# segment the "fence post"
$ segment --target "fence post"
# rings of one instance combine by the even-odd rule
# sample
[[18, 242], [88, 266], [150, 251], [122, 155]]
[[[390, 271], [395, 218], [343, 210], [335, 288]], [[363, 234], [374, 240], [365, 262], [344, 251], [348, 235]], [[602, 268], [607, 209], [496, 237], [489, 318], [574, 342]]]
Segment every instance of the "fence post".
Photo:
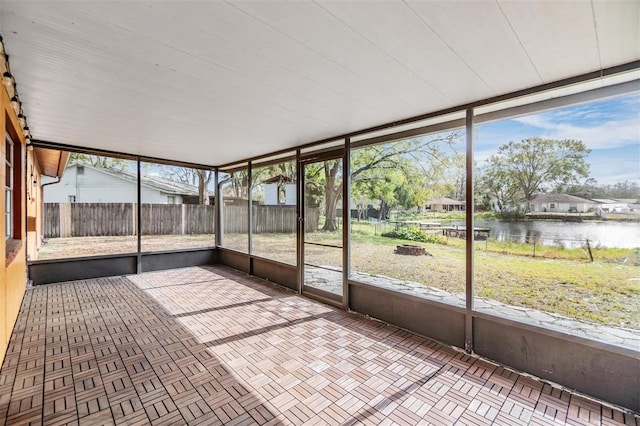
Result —
[[590, 245], [590, 242], [588, 238], [586, 241], [586, 242], [591, 262], [595, 261], [594, 260], [592, 252]]
[[187, 205], [183, 203], [181, 205], [181, 235], [185, 235], [186, 233], [186, 215], [187, 217], [186, 211]]
[[72, 235], [72, 208], [71, 203], [60, 203], [60, 237], [71, 237], [76, 235]]
[[535, 259], [536, 253], [536, 241], [534, 238], [533, 245], [533, 256]]
[[132, 203], [130, 204], [131, 208], [131, 214], [132, 222], [131, 224], [132, 228], [131, 235], [136, 236], [137, 236], [137, 220], [140, 220], [137, 216], [137, 203]]

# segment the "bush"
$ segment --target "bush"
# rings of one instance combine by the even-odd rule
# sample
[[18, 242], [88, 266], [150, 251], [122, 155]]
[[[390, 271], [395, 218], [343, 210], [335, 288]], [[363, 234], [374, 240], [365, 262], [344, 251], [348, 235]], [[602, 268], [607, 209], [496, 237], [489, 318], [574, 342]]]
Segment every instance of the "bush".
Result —
[[410, 227], [390, 232], [384, 233], [381, 235], [384, 237], [407, 240], [412, 241], [429, 243], [438, 244], [446, 244], [446, 240], [443, 236], [428, 233], [418, 227]]
[[517, 209], [515, 210], [510, 210], [506, 211], [496, 212], [496, 217], [504, 221], [519, 221], [525, 218], [525, 213], [523, 210]]

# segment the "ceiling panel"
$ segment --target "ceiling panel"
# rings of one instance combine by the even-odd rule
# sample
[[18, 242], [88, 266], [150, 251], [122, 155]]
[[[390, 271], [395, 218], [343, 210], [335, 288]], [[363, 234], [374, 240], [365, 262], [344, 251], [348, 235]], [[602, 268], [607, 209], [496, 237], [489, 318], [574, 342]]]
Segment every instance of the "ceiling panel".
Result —
[[[583, 1], [534, 1], [524, 2], [500, 1], [499, 6], [508, 20], [528, 56], [535, 65], [537, 71], [545, 82], [550, 82], [556, 80], [560, 77], [569, 77], [585, 69], [598, 69], [600, 65], [595, 27], [591, 2]], [[540, 25], [545, 22], [564, 23], [564, 25]]]
[[32, 134], [36, 139], [204, 164], [222, 164], [470, 102], [639, 59], [638, 1], [553, 2], [463, 1], [352, 2], [344, 1], [144, 2], [4, 1], [0, 5], [0, 26]]
[[627, 61], [630, 56], [640, 57], [640, 1], [634, 0], [627, 0], [623, 1], [596, 1], [592, 3], [598, 43], [599, 51], [603, 67], [613, 66]]
[[[400, 64], [378, 47], [369, 41], [323, 8], [312, 2], [257, 2], [237, 2], [233, 4], [251, 16], [270, 25], [308, 49], [340, 66], [344, 72], [353, 73], [361, 79], [370, 82], [388, 98], [398, 98], [414, 107], [424, 103], [424, 99], [429, 99], [434, 103], [443, 103], [448, 101], [441, 91]], [[361, 7], [363, 11], [369, 10]]]
[[370, 2], [365, 9], [358, 2], [321, 1], [321, 6], [366, 40], [435, 90], [448, 99], [455, 99], [464, 96], [483, 96], [489, 88], [438, 36], [421, 18], [412, 8], [401, 2]]
[[470, 69], [489, 87], [492, 96], [539, 84], [541, 80], [535, 66], [527, 55], [497, 3], [488, 1], [418, 1], [408, 1], [410, 6], [420, 17], [461, 60]]

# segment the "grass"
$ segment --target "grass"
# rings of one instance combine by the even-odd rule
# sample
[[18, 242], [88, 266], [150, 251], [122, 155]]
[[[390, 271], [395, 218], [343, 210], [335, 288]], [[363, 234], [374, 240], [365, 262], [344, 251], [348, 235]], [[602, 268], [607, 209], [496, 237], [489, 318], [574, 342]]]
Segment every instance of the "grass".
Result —
[[[474, 259], [475, 283], [475, 295], [511, 305], [535, 309], [593, 323], [640, 330], [640, 267], [635, 265], [636, 254], [633, 250], [619, 249], [594, 249], [595, 262], [591, 263], [583, 249], [540, 249], [533, 258], [529, 247], [517, 244], [497, 243], [478, 241]], [[423, 246], [432, 256], [404, 256], [393, 254], [395, 247], [408, 241], [382, 237], [374, 225], [367, 222], [353, 222], [351, 236], [352, 270], [367, 274], [417, 282], [454, 293], [465, 293], [465, 246], [463, 240], [449, 238], [447, 244], [413, 243]], [[53, 239], [41, 249], [40, 258], [69, 257], [83, 255], [135, 252], [135, 237], [87, 237], [85, 238]], [[294, 234], [258, 234], [253, 236], [254, 254], [295, 265], [296, 239]], [[159, 236], [142, 238], [144, 250], [211, 246], [213, 241], [213, 235], [199, 236]], [[316, 264], [342, 266], [342, 249], [323, 247], [307, 244], [305, 248], [306, 260]], [[331, 233], [318, 232], [307, 235], [307, 240], [326, 244], [341, 245], [341, 232]], [[246, 251], [246, 234], [230, 234], [225, 236], [225, 246]], [[629, 259], [625, 264], [619, 261], [624, 258]]]
[[[42, 244], [38, 253], [38, 259], [55, 259], [69, 257], [75, 257], [133, 253], [137, 252], [137, 236], [108, 236], [106, 237], [78, 237], [49, 239], [46, 243]], [[154, 236], [143, 236], [142, 241], [142, 251], [158, 251], [191, 248], [211, 247], [215, 245], [214, 235], [156, 235]]]
[[532, 308], [590, 322], [635, 329], [640, 329], [640, 268], [632, 265], [620, 265], [603, 262], [590, 262], [566, 260], [528, 258], [492, 253], [477, 253], [475, 257], [475, 269], [476, 295], [489, 298], [511, 305]]
[[[580, 261], [586, 261], [590, 259], [587, 247], [575, 248], [565, 248], [561, 246], [551, 246], [527, 244], [511, 242], [501, 242], [490, 239], [486, 241], [481, 240], [475, 241], [474, 250], [519, 256], [535, 257], [551, 259], [560, 259]], [[591, 251], [595, 260], [600, 260], [616, 262], [628, 262], [633, 263], [639, 261], [640, 248], [631, 249], [622, 248], [591, 247]], [[393, 230], [393, 225], [378, 229], [379, 224], [355, 220], [352, 224], [351, 235], [356, 236], [374, 237], [379, 234]], [[449, 246], [464, 249], [466, 243], [464, 239], [450, 237], [446, 239], [445, 244]], [[431, 231], [439, 235], [440, 231]]]
[[[476, 241], [474, 247], [475, 251], [478, 251], [519, 256], [580, 261], [590, 261], [589, 251], [586, 246], [578, 248], [565, 248], [561, 246], [551, 246], [527, 244], [510, 242], [501, 242], [489, 239], [488, 241]], [[595, 260], [628, 262], [635, 263], [640, 249], [620, 248], [591, 247], [591, 252]], [[456, 238], [449, 238], [446, 244], [455, 247], [463, 248], [466, 243], [464, 240]]]
[[608, 213], [607, 216], [607, 220], [628, 221], [638, 222], [640, 221], [640, 217], [636, 214], [626, 213]]

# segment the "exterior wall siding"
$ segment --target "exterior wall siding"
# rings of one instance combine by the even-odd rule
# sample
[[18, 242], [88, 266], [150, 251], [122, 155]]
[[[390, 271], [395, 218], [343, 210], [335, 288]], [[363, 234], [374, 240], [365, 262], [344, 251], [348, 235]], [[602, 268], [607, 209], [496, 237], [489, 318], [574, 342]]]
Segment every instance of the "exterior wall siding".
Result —
[[35, 260], [38, 258], [38, 252], [40, 248], [43, 234], [43, 220], [42, 222], [43, 205], [41, 181], [41, 173], [37, 162], [33, 150], [27, 150], [27, 167], [26, 171], [28, 175], [26, 180], [27, 204], [27, 224], [26, 228], [27, 234], [27, 260]]
[[[7, 250], [7, 244], [0, 244], [0, 361], [4, 359], [7, 347], [21, 304], [26, 287], [27, 278], [26, 271], [26, 210], [25, 201], [26, 197], [25, 178], [26, 166], [23, 153], [20, 157], [20, 164], [21, 176], [17, 177], [21, 182], [20, 206], [14, 206], [16, 214], [20, 216], [18, 224], [20, 231], [19, 239], [15, 238], [13, 248], [9, 254]], [[25, 152], [26, 146], [17, 117], [10, 105], [10, 99], [5, 87], [0, 92], [0, 127], [10, 134], [15, 145], [21, 145], [21, 153]], [[0, 202], [4, 211], [6, 205], [5, 192], [0, 190]], [[5, 144], [2, 142], [0, 161], [5, 162]], [[5, 236], [6, 226], [3, 219], [0, 223], [0, 230]], [[6, 178], [4, 166], [0, 175], [4, 184]]]
[[574, 204], [566, 203], [531, 203], [531, 211], [538, 212], [572, 212], [585, 213], [589, 211], [593, 206], [585, 203], [578, 203]]
[[[45, 203], [70, 203], [71, 197], [75, 197], [75, 203], [137, 203], [137, 185], [133, 182], [121, 179], [88, 167], [84, 167], [84, 174], [78, 175], [76, 167], [69, 167], [65, 172], [60, 182], [45, 187], [44, 198]], [[169, 195], [158, 190], [142, 185], [142, 203], [157, 204], [167, 204]], [[182, 196], [175, 195], [175, 204], [182, 204]], [[54, 179], [45, 179], [50, 183]]]

